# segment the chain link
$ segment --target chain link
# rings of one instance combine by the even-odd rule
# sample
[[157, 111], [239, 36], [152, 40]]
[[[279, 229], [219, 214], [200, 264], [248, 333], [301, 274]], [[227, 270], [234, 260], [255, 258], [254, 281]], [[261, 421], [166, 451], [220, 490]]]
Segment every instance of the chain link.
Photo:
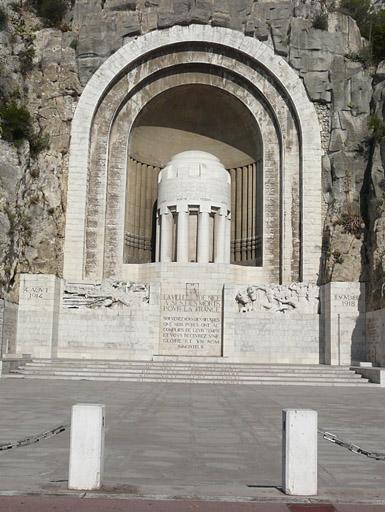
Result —
[[5, 443], [0, 443], [0, 452], [20, 447], [34, 444], [44, 439], [47, 439], [55, 436], [69, 429], [71, 424], [63, 424], [65, 425], [60, 425], [42, 433], [33, 435], [25, 438], [21, 440], [7, 442]]
[[[68, 424], [60, 425], [42, 433], [33, 435], [20, 440], [3, 443], [0, 443], [0, 451], [4, 451], [20, 447], [34, 444], [42, 440], [51, 438], [71, 428], [69, 423]], [[385, 453], [373, 452], [366, 450], [355, 444], [341, 439], [336, 435], [326, 431], [318, 429], [318, 433], [326, 440], [332, 443], [342, 447], [357, 455], [363, 455], [369, 458], [382, 461], [385, 461]]]
[[344, 448], [350, 451], [355, 454], [359, 455], [363, 455], [369, 458], [382, 461], [385, 461], [385, 453], [381, 453], [368, 451], [350, 442], [342, 440], [336, 435], [326, 431], [318, 430], [318, 432], [324, 439], [328, 441]]

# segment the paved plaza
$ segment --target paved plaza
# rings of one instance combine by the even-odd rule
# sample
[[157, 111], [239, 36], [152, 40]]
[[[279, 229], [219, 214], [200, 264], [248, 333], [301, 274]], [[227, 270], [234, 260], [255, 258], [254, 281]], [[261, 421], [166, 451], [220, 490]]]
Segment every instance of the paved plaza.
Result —
[[[106, 433], [105, 484], [102, 494], [109, 494], [163, 498], [186, 497], [214, 499], [257, 499], [280, 503], [288, 500], [279, 489], [281, 482], [281, 411], [285, 408], [315, 408], [319, 413], [319, 426], [367, 449], [385, 452], [385, 405], [384, 390], [374, 388], [250, 386], [89, 382], [81, 381], [9, 379], [0, 380], [0, 442], [14, 440], [69, 422], [71, 405], [81, 402], [106, 404]], [[69, 431], [34, 445], [0, 452], [0, 493], [5, 494], [41, 493], [46, 494], [66, 492], [68, 473]], [[372, 460], [354, 454], [319, 438], [319, 501], [385, 503], [385, 462]]]

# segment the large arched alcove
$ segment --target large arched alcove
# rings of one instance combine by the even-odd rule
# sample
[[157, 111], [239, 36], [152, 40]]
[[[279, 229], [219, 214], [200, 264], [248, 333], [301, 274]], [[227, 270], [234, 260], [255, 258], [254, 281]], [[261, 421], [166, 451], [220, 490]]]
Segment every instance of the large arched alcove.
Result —
[[[231, 30], [193, 25], [147, 34], [121, 48], [102, 65], [87, 85], [80, 99], [72, 125], [69, 171], [64, 263], [64, 276], [68, 279], [99, 279], [110, 276], [139, 276], [137, 265], [125, 263], [126, 197], [136, 188], [128, 186], [131, 159], [142, 165], [156, 167], [163, 165], [166, 155], [152, 155], [146, 163], [140, 141], [150, 140], [152, 153], [165, 144], [157, 136], [155, 109], [150, 116], [151, 103], [166, 99], [165, 105], [179, 87], [209, 86], [211, 100], [221, 112], [221, 126], [208, 122], [209, 131], [191, 129], [193, 111], [183, 120], [170, 116], [172, 127], [161, 123], [164, 133], [177, 130], [185, 132], [179, 143], [192, 142], [192, 133], [195, 140], [207, 144], [220, 148], [224, 159], [243, 154], [251, 158], [250, 162], [240, 159], [231, 170], [233, 180], [238, 186], [235, 193], [244, 204], [248, 201], [247, 192], [255, 189], [243, 185], [243, 179], [248, 180], [247, 173], [237, 172], [256, 162], [261, 166], [262, 228], [262, 266], [246, 267], [240, 275], [235, 266], [232, 271], [237, 281], [286, 282], [301, 280], [313, 281], [317, 279], [321, 242], [321, 147], [318, 121], [313, 104], [309, 101], [301, 80], [285, 61], [264, 44]], [[234, 134], [228, 131], [226, 116], [231, 111]], [[167, 108], [157, 104], [164, 120]], [[188, 130], [182, 128], [186, 118], [189, 122]], [[150, 190], [144, 186], [140, 198]], [[252, 126], [251, 136], [245, 126]], [[130, 154], [136, 151], [138, 161]], [[242, 109], [250, 114], [241, 114]]]
[[155, 261], [155, 220], [154, 216], [157, 193], [157, 177], [159, 170], [165, 166], [175, 154], [190, 150], [206, 151], [218, 157], [228, 170], [232, 178], [232, 228], [231, 263], [254, 266], [262, 264], [263, 170], [262, 166], [263, 142], [259, 127], [251, 113], [242, 102], [228, 92], [219, 88], [202, 84], [189, 84], [171, 88], [160, 94], [147, 103], [135, 120], [130, 134], [129, 147], [129, 158], [127, 170], [127, 197], [125, 211], [125, 232], [124, 263], [142, 263]]

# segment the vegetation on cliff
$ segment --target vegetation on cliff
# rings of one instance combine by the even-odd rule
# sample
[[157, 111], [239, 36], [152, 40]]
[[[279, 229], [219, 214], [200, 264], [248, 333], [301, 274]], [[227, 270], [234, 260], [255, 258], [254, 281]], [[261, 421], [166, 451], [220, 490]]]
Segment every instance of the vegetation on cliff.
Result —
[[385, 59], [385, 9], [374, 9], [371, 0], [342, 0], [340, 6], [341, 10], [356, 20], [361, 33], [370, 43], [371, 55], [374, 62], [377, 63]]

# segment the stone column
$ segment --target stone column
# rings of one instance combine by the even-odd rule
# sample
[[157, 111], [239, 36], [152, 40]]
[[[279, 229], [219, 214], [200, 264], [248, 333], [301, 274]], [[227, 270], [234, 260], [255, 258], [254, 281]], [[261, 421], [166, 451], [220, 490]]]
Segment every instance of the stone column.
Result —
[[236, 169], [230, 169], [231, 181], [231, 211], [234, 212], [233, 221], [231, 222], [230, 245], [233, 241], [233, 243], [230, 247], [231, 253], [231, 260], [235, 262], [235, 251], [236, 229], [235, 221], [236, 215]]
[[199, 214], [198, 223], [198, 263], [209, 263], [209, 212], [201, 210]]
[[224, 262], [228, 264], [230, 264], [231, 260], [231, 233], [232, 227], [231, 214], [229, 214], [225, 216], [226, 222], [226, 234], [225, 249]]
[[32, 357], [47, 358], [57, 358], [59, 333], [59, 323], [60, 305], [62, 293], [63, 281], [55, 276], [46, 274], [21, 274], [20, 279], [18, 319], [16, 349], [17, 353], [31, 354]]
[[348, 365], [367, 360], [366, 347], [366, 335], [365, 331], [366, 327], [365, 316], [366, 307], [365, 300], [365, 283], [353, 282], [331, 282], [321, 287], [321, 312], [323, 317], [324, 329], [325, 363], [331, 365]]
[[160, 246], [161, 226], [161, 219], [159, 214], [157, 212], [156, 221], [156, 238], [155, 257], [155, 261], [158, 262], [160, 261]]
[[188, 262], [189, 256], [189, 214], [187, 206], [184, 205], [177, 208], [178, 213], [177, 222], [177, 262], [181, 262], [185, 263]]
[[237, 168], [236, 175], [236, 208], [233, 214], [235, 214], [236, 230], [235, 256], [235, 261], [239, 263], [242, 259], [241, 245], [242, 235], [242, 168]]
[[225, 263], [225, 255], [227, 248], [226, 243], [227, 239], [227, 235], [226, 230], [227, 224], [226, 211], [221, 210], [216, 213], [215, 218], [215, 248], [214, 263]]
[[172, 225], [173, 217], [170, 211], [167, 208], [167, 211], [161, 214], [161, 229], [160, 252], [160, 261], [163, 263], [167, 262], [171, 262], [172, 258]]

